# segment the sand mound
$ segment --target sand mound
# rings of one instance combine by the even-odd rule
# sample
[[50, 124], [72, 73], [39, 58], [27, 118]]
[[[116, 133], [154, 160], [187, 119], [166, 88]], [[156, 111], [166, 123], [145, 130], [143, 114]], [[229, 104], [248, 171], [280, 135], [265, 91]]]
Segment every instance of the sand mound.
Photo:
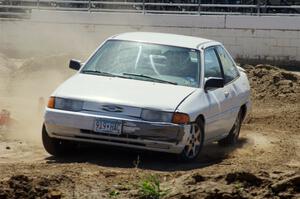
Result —
[[65, 176], [58, 176], [46, 177], [34, 179], [35, 178], [30, 178], [24, 175], [16, 175], [9, 178], [11, 179], [5, 180], [0, 182], [0, 198], [48, 198], [57, 199], [62, 197], [62, 193], [55, 188], [56, 187], [61, 184], [65, 182], [70, 183], [72, 183], [71, 179]]
[[10, 72], [15, 68], [15, 66], [12, 61], [13, 60], [9, 59], [4, 55], [0, 53], [0, 74], [1, 76]]
[[68, 68], [68, 63], [70, 59], [70, 55], [55, 55], [51, 56], [47, 56], [30, 58], [25, 60], [24, 61], [20, 67], [14, 72], [14, 76], [28, 76], [33, 73], [43, 73], [47, 74], [48, 71], [54, 71], [59, 72], [59, 73], [67, 78], [72, 72], [73, 71]]
[[[176, 179], [172, 184], [169, 198], [175, 199], [190, 198], [205, 198], [209, 199], [222, 198], [230, 199], [251, 198], [299, 198], [299, 175], [294, 174], [291, 176], [284, 174], [267, 173], [263, 171], [255, 174], [251, 172], [241, 171], [237, 171], [222, 175], [204, 175], [198, 174], [190, 175], [188, 174]], [[194, 181], [194, 175], [201, 176], [201, 181]]]
[[267, 65], [256, 65], [258, 66], [245, 65], [244, 68], [246, 69], [252, 90], [252, 97], [256, 100], [261, 100], [265, 101], [274, 100], [279, 100], [285, 102], [296, 103], [300, 98], [300, 76], [286, 71], [273, 66]]

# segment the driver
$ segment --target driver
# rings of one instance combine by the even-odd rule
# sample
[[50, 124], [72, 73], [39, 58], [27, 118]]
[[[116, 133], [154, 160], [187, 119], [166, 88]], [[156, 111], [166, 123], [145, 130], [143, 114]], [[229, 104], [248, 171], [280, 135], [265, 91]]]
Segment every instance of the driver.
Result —
[[196, 79], [195, 74], [196, 76], [197, 64], [191, 61], [190, 56], [188, 51], [169, 51], [164, 55], [166, 56], [168, 61], [169, 75], [179, 76], [180, 77], [187, 78], [191, 78]]

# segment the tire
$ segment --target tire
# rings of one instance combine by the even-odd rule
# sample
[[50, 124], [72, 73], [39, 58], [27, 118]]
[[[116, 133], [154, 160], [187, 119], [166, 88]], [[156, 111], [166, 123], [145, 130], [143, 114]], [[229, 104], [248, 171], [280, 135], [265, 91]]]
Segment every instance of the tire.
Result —
[[218, 141], [219, 145], [224, 146], [235, 146], [238, 141], [239, 136], [242, 122], [243, 118], [242, 117], [242, 110], [240, 110], [238, 114], [234, 124], [227, 137], [224, 138]]
[[56, 139], [57, 138], [51, 138], [48, 134], [46, 130], [45, 125], [43, 125], [42, 132], [42, 139], [43, 145], [46, 151], [50, 154], [58, 157], [65, 156], [71, 154], [75, 150], [77, 146], [76, 143], [72, 142], [72, 141]]
[[185, 147], [179, 156], [180, 160], [184, 162], [189, 162], [194, 160], [197, 159], [203, 147], [204, 141], [204, 123], [200, 118], [200, 120], [193, 124], [190, 131], [190, 136], [188, 140], [189, 143]]

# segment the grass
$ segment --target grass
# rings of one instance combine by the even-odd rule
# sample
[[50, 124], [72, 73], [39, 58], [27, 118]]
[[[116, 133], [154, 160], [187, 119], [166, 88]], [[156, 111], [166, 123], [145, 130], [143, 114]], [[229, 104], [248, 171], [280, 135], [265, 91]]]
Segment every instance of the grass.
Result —
[[120, 194], [119, 191], [115, 190], [113, 190], [109, 192], [109, 197], [111, 198], [115, 198]]
[[160, 183], [159, 179], [157, 175], [150, 175], [148, 176], [140, 182], [139, 186], [138, 195], [139, 193], [139, 198], [144, 199], [160, 199], [165, 198], [163, 197], [167, 195], [167, 190], [165, 190], [161, 189]]
[[136, 169], [139, 167], [140, 161], [140, 156], [138, 155], [136, 160], [134, 161], [133, 162], [134, 165]]
[[242, 183], [238, 183], [233, 186], [236, 188], [236, 189], [238, 193], [242, 193], [244, 191], [244, 187]]

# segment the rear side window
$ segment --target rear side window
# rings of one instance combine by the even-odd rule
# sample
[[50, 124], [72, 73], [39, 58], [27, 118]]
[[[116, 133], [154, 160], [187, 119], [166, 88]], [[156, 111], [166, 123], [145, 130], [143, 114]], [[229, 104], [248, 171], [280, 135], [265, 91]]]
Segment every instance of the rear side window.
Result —
[[224, 66], [223, 67], [225, 82], [226, 83], [227, 83], [233, 80], [238, 77], [239, 74], [237, 69], [234, 63], [231, 58], [230, 58], [228, 54], [223, 47], [219, 46], [216, 47], [222, 66]]
[[220, 65], [216, 54], [214, 49], [213, 48], [209, 48], [205, 50], [204, 55], [205, 74], [205, 76], [206, 78], [211, 77], [215, 77], [222, 78], [222, 74]]

